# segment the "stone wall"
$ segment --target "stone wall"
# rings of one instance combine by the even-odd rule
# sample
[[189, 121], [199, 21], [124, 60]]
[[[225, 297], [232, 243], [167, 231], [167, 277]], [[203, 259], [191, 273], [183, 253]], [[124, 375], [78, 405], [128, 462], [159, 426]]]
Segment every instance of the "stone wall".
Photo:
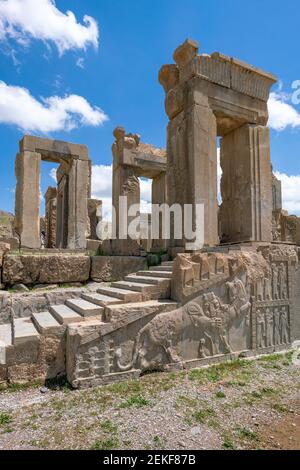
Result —
[[176, 370], [184, 368], [192, 368], [240, 357], [247, 357], [290, 349], [293, 340], [299, 337], [299, 291], [298, 248], [281, 245], [265, 245], [234, 248], [213, 253], [208, 252], [197, 255], [179, 255], [173, 269], [173, 283], [179, 283], [175, 291], [178, 296], [181, 291], [181, 304], [165, 312], [134, 308], [122, 312], [116, 317], [118, 306], [105, 313], [112, 323], [90, 322], [86, 324], [70, 326], [67, 331], [67, 373], [70, 381], [75, 387], [96, 385], [137, 376], [141, 373], [160, 370]]
[[7, 254], [4, 259], [3, 266], [3, 281], [6, 285], [11, 286], [15, 284], [23, 284], [27, 285], [44, 284], [82, 282], [88, 281], [90, 274], [90, 257], [84, 254], [61, 254], [52, 254], [22, 255]]
[[119, 280], [132, 273], [140, 271], [146, 268], [147, 263], [145, 258], [141, 257], [127, 256], [97, 256], [91, 258], [91, 280], [98, 282], [109, 282]]

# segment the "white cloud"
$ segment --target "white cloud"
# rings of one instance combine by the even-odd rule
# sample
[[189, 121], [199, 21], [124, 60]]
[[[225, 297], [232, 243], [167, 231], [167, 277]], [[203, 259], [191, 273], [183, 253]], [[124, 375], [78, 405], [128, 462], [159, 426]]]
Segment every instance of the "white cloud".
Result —
[[85, 98], [77, 95], [70, 95], [63, 97], [54, 96], [48, 98], [44, 98], [39, 101], [31, 95], [27, 89], [15, 86], [10, 86], [0, 80], [0, 123], [16, 125], [19, 128], [25, 131], [36, 131], [44, 133], [65, 130], [70, 130], [79, 126], [99, 126], [109, 119], [100, 108], [91, 106]]
[[288, 127], [295, 128], [300, 127], [300, 114], [293, 106], [288, 103], [289, 97], [285, 94], [281, 92], [272, 92], [270, 96], [268, 103], [269, 113], [269, 121], [268, 125], [273, 129], [277, 131], [283, 131]]
[[83, 19], [83, 24], [79, 23], [72, 11], [62, 12], [56, 7], [54, 0], [0, 0], [0, 40], [13, 39], [23, 46], [28, 44], [29, 39], [37, 39], [47, 42], [53, 42], [57, 47], [60, 54], [72, 49], [86, 49], [87, 46], [91, 45], [97, 48], [99, 39], [99, 32], [97, 23], [93, 17], [85, 15]]
[[274, 172], [275, 176], [282, 182], [283, 209], [287, 210], [291, 215], [300, 215], [300, 175], [291, 175], [291, 176], [278, 172]]

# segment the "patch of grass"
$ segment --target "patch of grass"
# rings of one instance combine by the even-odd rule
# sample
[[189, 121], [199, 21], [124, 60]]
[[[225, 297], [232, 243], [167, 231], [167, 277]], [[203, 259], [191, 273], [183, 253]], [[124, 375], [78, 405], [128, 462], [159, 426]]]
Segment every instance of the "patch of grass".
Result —
[[12, 421], [12, 416], [8, 413], [4, 412], [0, 412], [0, 426], [5, 426], [11, 423]]
[[183, 408], [181, 407], [188, 408], [194, 408], [198, 406], [198, 400], [195, 399], [187, 396], [181, 395], [176, 399], [175, 406], [178, 409]]
[[214, 417], [216, 413], [215, 412], [211, 407], [205, 407], [203, 408], [198, 410], [193, 414], [193, 418], [198, 422], [202, 424], [205, 424], [209, 418], [210, 418]]
[[160, 449], [163, 450], [165, 446], [165, 445], [162, 439], [158, 436], [154, 436], [153, 441], [155, 445], [155, 447]]
[[91, 446], [90, 450], [112, 450], [116, 449], [119, 445], [119, 443], [117, 439], [115, 438], [109, 438], [107, 439], [102, 440], [98, 440]]
[[229, 436], [225, 434], [223, 437], [222, 448], [228, 450], [234, 450], [235, 448], [235, 446], [230, 436]]
[[195, 369], [191, 371], [188, 375], [189, 380], [193, 381], [197, 381], [201, 383], [210, 382], [214, 383], [223, 380], [232, 375], [236, 375], [241, 372], [245, 373], [245, 371], [248, 376], [251, 372], [252, 367], [253, 369], [253, 365], [250, 361], [240, 360], [235, 360], [233, 361], [211, 366], [211, 367], [200, 369]]
[[289, 413], [290, 411], [288, 407], [284, 405], [279, 403], [274, 403], [276, 404], [272, 404], [272, 408], [273, 410], [278, 412], [281, 413]]
[[249, 440], [254, 441], [259, 441], [259, 437], [257, 433], [248, 428], [244, 427], [237, 427], [236, 429], [237, 433], [240, 438]]
[[120, 404], [119, 407], [123, 409], [125, 408], [136, 407], [141, 407], [148, 406], [151, 404], [149, 400], [145, 399], [142, 395], [134, 395], [130, 397], [125, 401]]
[[107, 421], [103, 421], [100, 425], [101, 429], [106, 433], [110, 433], [112, 434], [117, 432], [117, 426], [113, 424], [110, 420], [105, 420]]
[[226, 398], [226, 394], [222, 391], [218, 391], [218, 393], [217, 391], [215, 395], [216, 397], [217, 398], [222, 399]]
[[271, 387], [263, 387], [261, 390], [262, 395], [267, 396], [274, 396], [279, 394], [279, 391]]
[[38, 388], [42, 386], [43, 385], [42, 381], [32, 381], [34, 382], [23, 383], [0, 384], [0, 392], [8, 392], [12, 393], [27, 390], [31, 388]]
[[12, 416], [8, 413], [4, 412], [0, 412], [0, 426], [1, 432], [2, 434], [6, 433], [10, 433], [14, 431], [13, 430], [9, 425], [11, 424], [12, 420]]

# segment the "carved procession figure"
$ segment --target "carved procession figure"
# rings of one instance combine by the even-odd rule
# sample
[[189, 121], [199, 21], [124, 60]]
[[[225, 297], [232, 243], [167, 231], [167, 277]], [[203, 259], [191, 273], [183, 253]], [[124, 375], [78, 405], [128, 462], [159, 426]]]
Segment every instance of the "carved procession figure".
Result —
[[280, 318], [280, 313], [278, 308], [275, 308], [274, 311], [274, 343], [275, 345], [279, 345], [281, 343]]
[[273, 314], [271, 309], [267, 308], [266, 311], [266, 346], [268, 347], [273, 346]]
[[265, 346], [265, 329], [266, 331], [265, 317], [264, 312], [260, 310], [257, 310], [257, 347], [260, 348], [264, 348]]
[[273, 300], [279, 300], [278, 277], [278, 268], [275, 263], [272, 266], [272, 284], [273, 296]]
[[267, 300], [272, 300], [272, 274], [270, 269], [268, 268], [266, 275], [264, 278], [264, 299]]
[[281, 338], [281, 343], [284, 344], [289, 344], [290, 340], [289, 339], [289, 321], [288, 314], [286, 308], [283, 307], [281, 310], [280, 322]]
[[280, 299], [287, 299], [288, 297], [288, 291], [287, 278], [286, 267], [284, 263], [281, 263], [278, 270], [278, 277], [279, 295]]

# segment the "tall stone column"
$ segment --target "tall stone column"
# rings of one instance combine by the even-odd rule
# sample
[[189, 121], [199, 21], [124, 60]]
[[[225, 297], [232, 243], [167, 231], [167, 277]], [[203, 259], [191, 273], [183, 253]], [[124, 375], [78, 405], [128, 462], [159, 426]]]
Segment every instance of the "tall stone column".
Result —
[[57, 188], [49, 187], [45, 195], [45, 214], [46, 236], [46, 248], [56, 248], [56, 233], [57, 211]]
[[[164, 87], [166, 94], [166, 111], [170, 119], [168, 127], [167, 148], [168, 165], [167, 169], [168, 181], [168, 192], [167, 201], [170, 206], [176, 203], [180, 205], [183, 213], [186, 205], [192, 205], [192, 220], [190, 224], [190, 230], [196, 231], [200, 235], [201, 231], [204, 245], [211, 246], [218, 244], [218, 222], [217, 215], [218, 211], [217, 194], [217, 151], [216, 147], [217, 131], [216, 117], [211, 109], [205, 86], [201, 88], [197, 80], [192, 77], [185, 79], [184, 70], [197, 55], [198, 47], [194, 41], [187, 41], [175, 51], [174, 58], [177, 65], [166, 65], [161, 69], [159, 77], [160, 82]], [[170, 247], [177, 251], [185, 251], [191, 241], [182, 236], [180, 240], [175, 238], [173, 221], [171, 223], [171, 234]], [[196, 218], [196, 208], [204, 204], [204, 220]], [[183, 224], [188, 221], [183, 219]]]
[[[162, 173], [152, 180], [152, 204], [161, 206], [161, 205], [166, 203], [166, 197], [167, 177], [166, 173]], [[157, 251], [162, 251], [166, 249], [168, 240], [163, 239], [162, 229], [163, 227], [163, 215], [160, 211], [159, 218], [160, 216], [159, 225], [159, 239], [152, 239], [152, 250]]]
[[221, 182], [222, 204], [220, 211], [220, 225], [223, 242], [263, 241], [272, 242], [272, 174], [270, 158], [270, 149], [269, 128], [262, 126], [247, 124], [224, 136], [221, 141], [221, 165], [223, 173]]
[[85, 249], [87, 244], [88, 218], [88, 207], [89, 185], [89, 162], [85, 160], [73, 159], [68, 178], [68, 191], [69, 195], [68, 202], [68, 248], [73, 249]]
[[36, 249], [41, 248], [40, 231], [40, 218], [39, 214], [40, 206], [40, 170], [41, 154], [29, 151], [19, 152], [16, 159], [15, 172], [17, 181], [16, 190], [15, 215], [15, 229], [19, 236], [21, 247]]
[[[140, 204], [140, 184], [133, 168], [124, 164], [124, 160], [126, 153], [137, 147], [136, 136], [126, 136], [123, 128], [118, 128], [113, 132], [116, 140], [113, 146], [113, 199], [114, 216], [113, 219], [113, 232], [117, 239], [121, 237], [124, 238], [125, 234], [128, 233], [128, 228], [131, 222], [139, 215], [139, 211], [134, 215], [126, 217], [128, 215], [124, 213], [124, 208], [120, 207], [120, 196], [126, 197], [128, 210], [135, 204], [137, 208]], [[123, 221], [123, 226], [119, 225], [121, 220]]]

